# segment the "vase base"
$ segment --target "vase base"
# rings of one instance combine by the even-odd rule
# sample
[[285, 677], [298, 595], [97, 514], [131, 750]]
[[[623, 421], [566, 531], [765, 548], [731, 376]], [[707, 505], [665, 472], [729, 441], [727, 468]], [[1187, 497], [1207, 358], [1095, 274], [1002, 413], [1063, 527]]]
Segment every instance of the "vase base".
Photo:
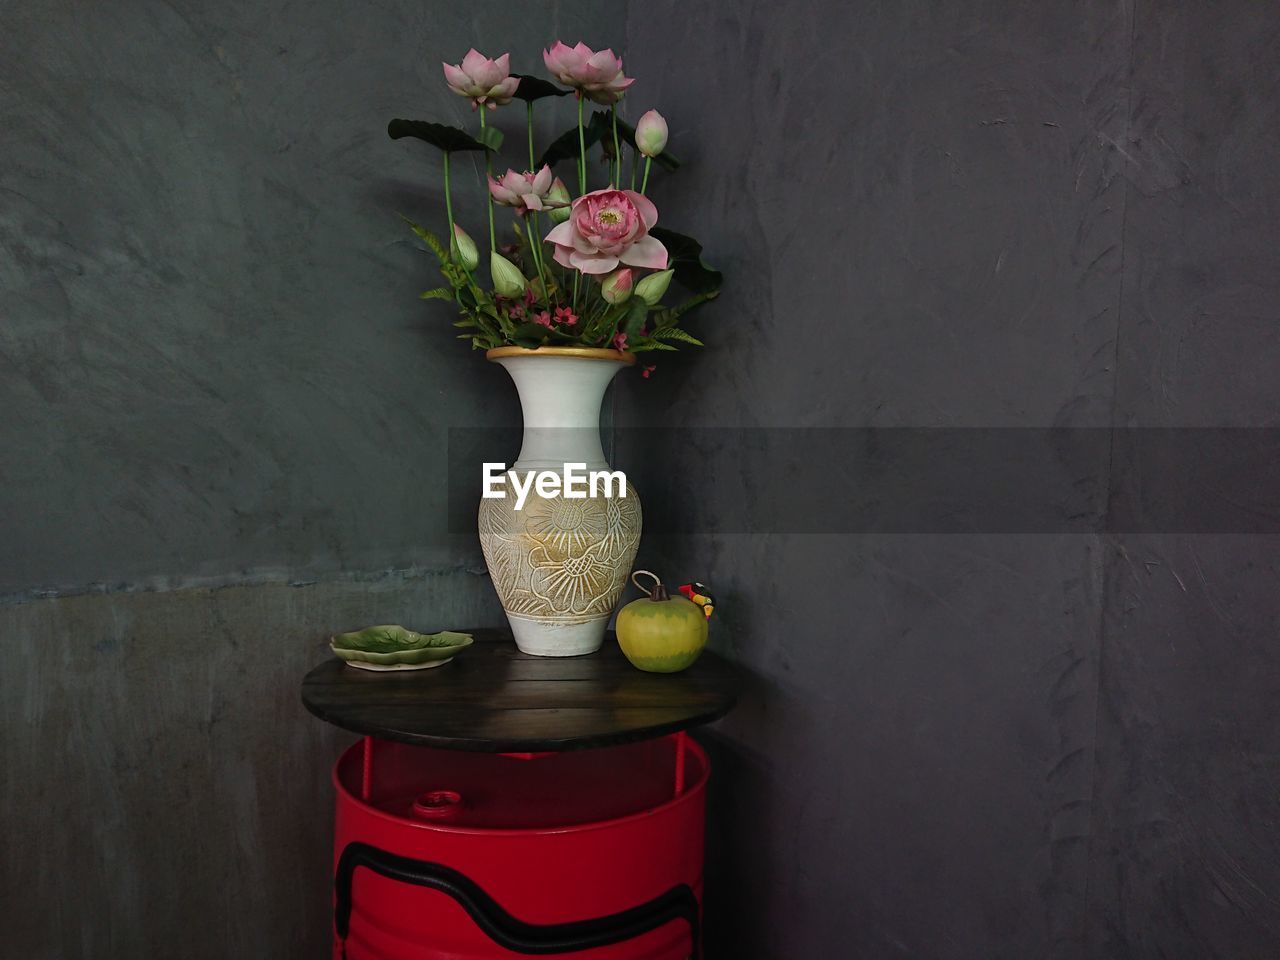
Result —
[[587, 655], [595, 652], [602, 646], [607, 618], [576, 624], [547, 623], [507, 614], [517, 648], [525, 654], [546, 657], [569, 657]]

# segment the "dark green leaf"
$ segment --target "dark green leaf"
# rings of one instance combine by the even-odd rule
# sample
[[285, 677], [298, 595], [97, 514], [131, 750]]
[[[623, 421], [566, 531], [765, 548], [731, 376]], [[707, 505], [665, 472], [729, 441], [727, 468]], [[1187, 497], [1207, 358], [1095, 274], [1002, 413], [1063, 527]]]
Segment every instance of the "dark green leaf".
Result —
[[401, 214], [401, 219], [405, 221], [416, 235], [433, 251], [442, 265], [448, 265], [449, 259], [443, 244], [433, 233]]
[[655, 329], [660, 330], [672, 327], [686, 314], [713, 298], [704, 294], [697, 294], [682, 304], [658, 311], [655, 317], [656, 323]]
[[393, 139], [412, 137], [422, 140], [446, 152], [491, 149], [460, 128], [424, 121], [394, 119], [388, 123], [388, 135]]
[[547, 330], [550, 339], [562, 343], [576, 342], [578, 339], [576, 335], [567, 332], [558, 328], [553, 327]]
[[649, 234], [662, 242], [669, 252], [669, 266], [674, 269], [674, 279], [691, 292], [710, 298], [717, 295], [723, 283], [723, 274], [710, 266], [701, 258], [702, 248], [698, 240], [662, 227], [654, 227]]
[[668, 340], [674, 340], [696, 346], [704, 346], [702, 341], [685, 331], [677, 327], [665, 327], [654, 330], [653, 336], [655, 339]]
[[543, 345], [544, 339], [547, 333], [547, 328], [535, 323], [529, 322], [520, 325], [510, 332], [509, 337], [514, 344], [531, 349]]
[[[543, 165], [553, 165], [561, 161], [569, 159], [576, 159], [579, 155], [579, 144], [578, 129], [575, 125], [559, 137], [550, 145], [535, 165], [539, 170]], [[584, 128], [584, 141], [587, 148], [592, 146], [600, 139], [600, 129], [595, 126], [589, 125]]]
[[425, 291], [420, 294], [420, 299], [431, 299], [454, 300], [454, 293], [452, 289], [445, 287], [438, 287]]
[[570, 94], [572, 90], [560, 88], [546, 80], [533, 76], [514, 73], [510, 75], [517, 77], [520, 82], [513, 97], [529, 102], [551, 96], [564, 96]]
[[646, 323], [648, 312], [648, 305], [636, 296], [631, 301], [619, 325], [621, 332], [627, 335], [628, 339], [640, 336], [640, 332]]
[[628, 351], [635, 353], [649, 352], [657, 350], [672, 351], [678, 350], [677, 348], [654, 338], [648, 337], [639, 337], [635, 343], [628, 341]]

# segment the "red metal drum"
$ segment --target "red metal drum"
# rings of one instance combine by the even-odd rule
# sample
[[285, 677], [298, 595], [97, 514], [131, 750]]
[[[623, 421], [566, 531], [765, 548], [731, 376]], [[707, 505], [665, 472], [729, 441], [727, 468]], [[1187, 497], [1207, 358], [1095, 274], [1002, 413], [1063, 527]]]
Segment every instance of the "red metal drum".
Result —
[[677, 960], [698, 956], [703, 866], [705, 788], [710, 768], [704, 751], [684, 734], [634, 744], [566, 753], [520, 757], [434, 749], [368, 739], [345, 752], [333, 770], [337, 796], [335, 847], [335, 956], [353, 960], [471, 960], [538, 956], [582, 960]]

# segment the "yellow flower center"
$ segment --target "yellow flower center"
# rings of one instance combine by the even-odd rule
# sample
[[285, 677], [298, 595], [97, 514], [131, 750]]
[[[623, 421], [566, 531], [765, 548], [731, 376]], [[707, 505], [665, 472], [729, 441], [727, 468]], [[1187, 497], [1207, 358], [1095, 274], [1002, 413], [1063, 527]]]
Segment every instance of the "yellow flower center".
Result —
[[599, 223], [610, 226], [618, 224], [622, 222], [622, 215], [617, 210], [611, 209], [606, 209], [599, 212], [597, 218]]

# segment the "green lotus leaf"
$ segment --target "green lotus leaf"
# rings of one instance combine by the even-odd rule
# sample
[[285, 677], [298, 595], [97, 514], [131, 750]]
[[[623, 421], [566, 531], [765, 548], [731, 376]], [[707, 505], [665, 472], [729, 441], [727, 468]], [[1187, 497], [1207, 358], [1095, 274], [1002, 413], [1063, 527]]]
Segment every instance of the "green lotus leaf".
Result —
[[669, 256], [669, 266], [673, 268], [676, 281], [690, 291], [710, 298], [717, 295], [723, 283], [723, 274], [706, 263], [702, 258], [702, 245], [693, 238], [662, 227], [654, 227], [649, 233], [667, 248]]
[[491, 145], [479, 141], [465, 131], [455, 127], [424, 121], [410, 120], [397, 118], [390, 121], [388, 125], [388, 136], [393, 139], [412, 137], [422, 140], [446, 152], [474, 150], [482, 151], [492, 149]]
[[[537, 170], [546, 165], [553, 166], [562, 160], [576, 159], [580, 154], [579, 132], [576, 125], [557, 137], [538, 160], [535, 166]], [[586, 125], [583, 131], [583, 144], [588, 150], [600, 140], [601, 130], [598, 125]]]
[[519, 78], [519, 84], [513, 96], [529, 103], [550, 96], [566, 96], [574, 91], [567, 89], [563, 89], [539, 77], [528, 75], [514, 73], [510, 75]]

